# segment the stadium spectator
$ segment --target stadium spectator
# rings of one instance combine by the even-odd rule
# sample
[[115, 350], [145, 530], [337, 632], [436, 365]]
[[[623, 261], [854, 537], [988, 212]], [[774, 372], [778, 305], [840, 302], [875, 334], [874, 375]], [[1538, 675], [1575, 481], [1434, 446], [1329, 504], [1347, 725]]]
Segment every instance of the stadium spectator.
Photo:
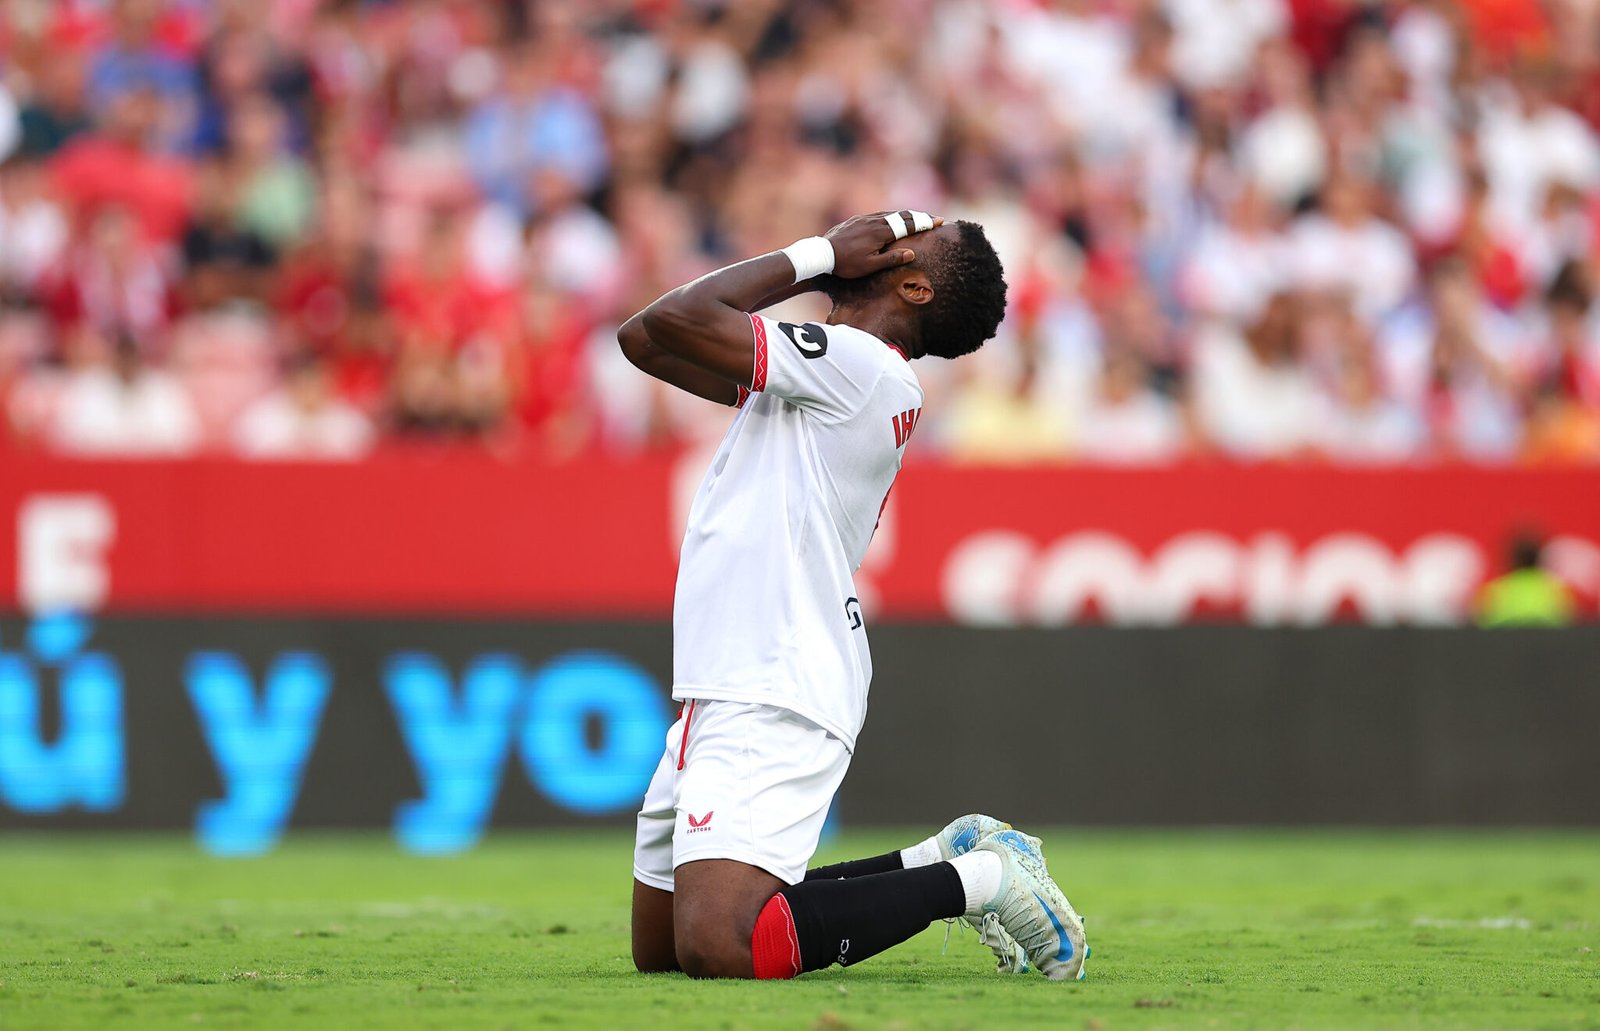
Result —
[[1409, 408], [1385, 394], [1375, 362], [1368, 346], [1356, 345], [1338, 357], [1328, 412], [1320, 417], [1316, 434], [1318, 446], [1328, 455], [1341, 462], [1366, 464], [1404, 461], [1420, 453], [1425, 440], [1425, 427]]
[[1477, 599], [1477, 623], [1484, 627], [1558, 627], [1572, 622], [1575, 607], [1570, 591], [1560, 579], [1542, 566], [1543, 544], [1537, 536], [1524, 532], [1511, 541], [1508, 571], [1484, 585]]
[[251, 404], [240, 416], [232, 434], [237, 453], [248, 458], [354, 459], [371, 449], [376, 434], [368, 419], [357, 409], [335, 396], [325, 364], [313, 356], [302, 356], [291, 362], [281, 388]]
[[1405, 298], [1414, 279], [1415, 258], [1402, 233], [1371, 210], [1372, 183], [1345, 172], [1332, 176], [1322, 188], [1317, 211], [1298, 218], [1289, 233], [1289, 260], [1293, 286], [1307, 293], [1347, 292], [1360, 312], [1369, 319], [1376, 319], [1395, 309]]
[[1254, 323], [1242, 332], [1225, 322], [1214, 322], [1200, 331], [1194, 347], [1194, 397], [1198, 421], [1209, 440], [1226, 455], [1244, 459], [1288, 458], [1312, 445], [1317, 413], [1315, 385], [1300, 361], [1300, 302], [1289, 293], [1274, 294]]
[[74, 334], [70, 357], [71, 366], [60, 386], [48, 437], [64, 453], [85, 456], [124, 457], [180, 456], [193, 453], [200, 444], [200, 424], [188, 396], [174, 377], [143, 362], [138, 344], [126, 336], [112, 342], [88, 325]]
[[1260, 189], [1247, 183], [1228, 206], [1227, 215], [1201, 229], [1182, 270], [1181, 299], [1197, 316], [1217, 318], [1237, 323], [1247, 321], [1257, 315], [1270, 297], [1288, 287], [1290, 255], [1277, 209]]
[[40, 66], [34, 92], [19, 112], [20, 152], [28, 157], [47, 158], [76, 136], [88, 131], [91, 127], [87, 97], [87, 64], [83, 52], [64, 48]]
[[99, 111], [99, 131], [75, 135], [52, 159], [54, 186], [75, 215], [75, 224], [81, 231], [104, 206], [121, 206], [137, 214], [143, 234], [154, 242], [169, 242], [179, 236], [186, 221], [192, 187], [189, 162], [160, 150], [155, 145], [158, 123], [163, 119], [162, 98], [154, 89], [138, 86], [114, 94]]
[[41, 281], [45, 273], [56, 265], [69, 240], [69, 229], [65, 214], [48, 189], [43, 166], [30, 158], [20, 157], [0, 166], [0, 295], [22, 304], [39, 296]]
[[57, 323], [66, 330], [86, 326], [107, 339], [126, 339], [150, 354], [156, 354], [163, 342], [162, 333], [171, 321], [173, 302], [170, 268], [161, 251], [141, 235], [134, 210], [120, 205], [110, 205], [100, 208], [76, 244], [45, 277], [40, 291]]
[[267, 241], [237, 218], [237, 180], [221, 163], [212, 161], [197, 168], [195, 202], [191, 220], [182, 237], [182, 253], [186, 274], [181, 284], [186, 307], [203, 310], [237, 301], [264, 302], [270, 295], [270, 274], [276, 263], [276, 253]]
[[300, 159], [287, 149], [287, 120], [281, 108], [265, 95], [254, 95], [237, 100], [228, 118], [228, 174], [237, 182], [237, 217], [241, 225], [274, 247], [281, 248], [293, 244], [303, 235], [311, 216], [316, 184], [310, 171]]
[[1123, 348], [1108, 350], [1097, 388], [1083, 412], [1077, 445], [1077, 454], [1092, 461], [1116, 464], [1168, 461], [1179, 456], [1184, 446], [1184, 424], [1177, 406], [1149, 384], [1147, 371], [1140, 357]]
[[486, 196], [522, 215], [540, 209], [536, 183], [541, 172], [554, 171], [586, 194], [600, 187], [608, 162], [605, 137], [592, 101], [577, 85], [559, 80], [560, 55], [547, 46], [529, 45], [510, 55], [501, 70], [506, 83], [471, 110], [465, 123], [463, 144], [469, 168]]

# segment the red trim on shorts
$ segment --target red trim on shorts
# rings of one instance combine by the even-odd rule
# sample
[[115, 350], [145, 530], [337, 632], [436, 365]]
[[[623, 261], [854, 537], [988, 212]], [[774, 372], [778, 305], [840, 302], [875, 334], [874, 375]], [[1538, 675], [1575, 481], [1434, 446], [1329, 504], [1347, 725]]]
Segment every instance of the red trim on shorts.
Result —
[[753, 327], [754, 343], [753, 370], [750, 391], [755, 392], [765, 391], [767, 376], [767, 337], [763, 321], [752, 312], [749, 316]]
[[737, 388], [737, 399], [735, 407], [742, 408], [752, 394], [752, 390], [740, 384]]
[[687, 744], [689, 736], [689, 732], [695, 705], [695, 699], [690, 699], [687, 703], [684, 710], [684, 723], [680, 738], [680, 747], [677, 770], [681, 771], [685, 769], [685, 761]]

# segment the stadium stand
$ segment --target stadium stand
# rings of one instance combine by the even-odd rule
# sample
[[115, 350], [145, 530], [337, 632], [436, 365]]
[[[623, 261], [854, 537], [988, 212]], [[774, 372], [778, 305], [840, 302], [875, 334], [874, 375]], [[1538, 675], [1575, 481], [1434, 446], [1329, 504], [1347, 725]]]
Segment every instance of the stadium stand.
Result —
[[418, 438], [554, 456], [670, 449], [720, 432], [726, 416], [634, 374], [614, 349], [614, 326], [648, 299], [707, 268], [811, 234], [853, 211], [903, 205], [984, 221], [1004, 255], [1012, 307], [1000, 343], [968, 367], [919, 368], [931, 396], [918, 448], [956, 461], [1145, 463], [1195, 456], [1351, 463], [1571, 463], [1600, 461], [1600, 310], [1593, 302], [1600, 176], [1600, 8], [1573, 0], [1338, 2], [1334, 0], [903, 0], [887, 18], [868, 0], [599, 0], [592, 2], [77, 0], [8, 7], [0, 22], [0, 402], [9, 446], [67, 453], [341, 457]]

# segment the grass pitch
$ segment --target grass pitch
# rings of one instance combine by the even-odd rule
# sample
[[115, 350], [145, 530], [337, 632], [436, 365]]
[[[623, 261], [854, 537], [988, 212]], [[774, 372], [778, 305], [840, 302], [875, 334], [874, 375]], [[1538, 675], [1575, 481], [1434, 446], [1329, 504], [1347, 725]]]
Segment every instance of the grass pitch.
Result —
[[[0, 1028], [190, 1026], [864, 1028], [1123, 1027], [1598, 1027], [1600, 1018], [1600, 834], [1148, 832], [1058, 831], [1044, 834], [1052, 868], [1086, 919], [1094, 956], [1082, 985], [998, 977], [972, 933], [954, 932], [944, 953], [942, 924], [879, 958], [781, 983], [694, 983], [678, 975], [638, 976], [628, 960], [629, 838], [619, 834], [497, 835], [471, 854], [445, 859], [409, 858], [382, 836], [294, 836], [272, 856], [253, 860], [208, 859], [185, 837], [0, 836]], [[844, 835], [818, 861], [882, 852], [921, 837], [922, 832]]]

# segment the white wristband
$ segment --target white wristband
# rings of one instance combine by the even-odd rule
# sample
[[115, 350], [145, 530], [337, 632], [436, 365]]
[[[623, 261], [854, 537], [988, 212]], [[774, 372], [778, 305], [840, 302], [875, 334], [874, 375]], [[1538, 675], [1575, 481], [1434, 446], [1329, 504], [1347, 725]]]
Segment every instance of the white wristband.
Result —
[[800, 283], [833, 271], [835, 262], [835, 254], [832, 243], [824, 237], [815, 236], [799, 240], [785, 248], [781, 252], [788, 257], [795, 270], [795, 284]]

